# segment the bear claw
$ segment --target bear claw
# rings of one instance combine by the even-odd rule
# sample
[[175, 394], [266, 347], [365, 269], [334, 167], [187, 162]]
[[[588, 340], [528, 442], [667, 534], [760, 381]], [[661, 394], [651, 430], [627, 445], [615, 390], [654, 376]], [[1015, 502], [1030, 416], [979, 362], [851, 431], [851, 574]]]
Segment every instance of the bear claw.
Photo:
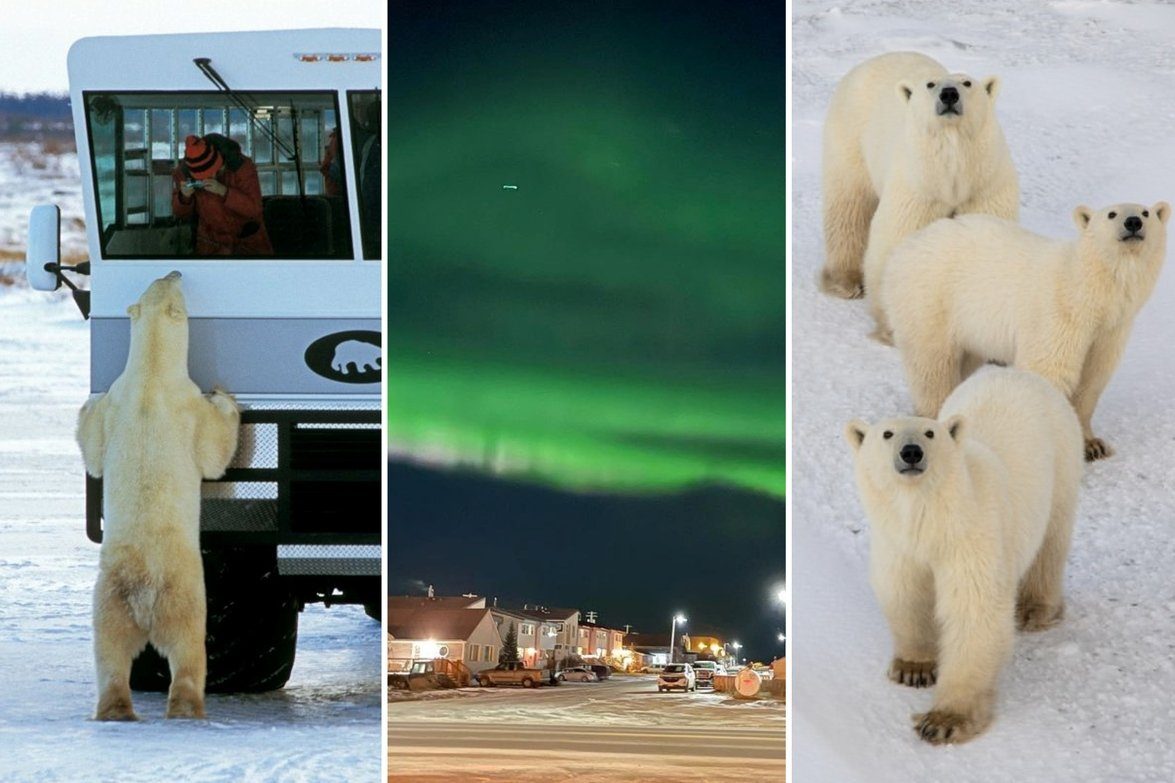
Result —
[[1085, 461], [1091, 462], [1110, 457], [1114, 454], [1113, 449], [1098, 437], [1086, 439], [1085, 444]]
[[915, 730], [924, 741], [936, 745], [959, 743], [967, 741], [978, 733], [970, 720], [961, 714], [942, 710], [932, 710], [925, 713], [915, 714], [913, 718]]
[[935, 684], [937, 677], [937, 671], [936, 662], [932, 661], [917, 662], [894, 658], [891, 663], [888, 673], [889, 679], [895, 683], [917, 688], [929, 687]]
[[1043, 631], [1056, 625], [1062, 619], [1064, 611], [1063, 605], [1054, 605], [1034, 602], [1026, 604], [1018, 604], [1016, 610], [1017, 628], [1022, 631], [1029, 632]]
[[834, 275], [825, 270], [821, 276], [821, 290], [828, 295], [846, 299], [859, 299], [864, 298], [865, 294], [864, 284], [859, 275]]

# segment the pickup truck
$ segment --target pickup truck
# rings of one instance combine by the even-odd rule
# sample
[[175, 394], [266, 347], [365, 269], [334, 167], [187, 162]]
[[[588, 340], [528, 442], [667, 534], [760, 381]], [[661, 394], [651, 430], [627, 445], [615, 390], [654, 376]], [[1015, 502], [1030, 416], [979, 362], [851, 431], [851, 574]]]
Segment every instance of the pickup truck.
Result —
[[693, 666], [696, 676], [697, 687], [714, 687], [714, 676], [717, 674], [726, 674], [725, 668], [712, 661], [695, 661]]
[[477, 674], [477, 681], [481, 687], [494, 687], [500, 685], [521, 685], [528, 688], [539, 686], [547, 682], [549, 678], [548, 674], [544, 670], [526, 667], [522, 662], [505, 662], [492, 669], [483, 670]]

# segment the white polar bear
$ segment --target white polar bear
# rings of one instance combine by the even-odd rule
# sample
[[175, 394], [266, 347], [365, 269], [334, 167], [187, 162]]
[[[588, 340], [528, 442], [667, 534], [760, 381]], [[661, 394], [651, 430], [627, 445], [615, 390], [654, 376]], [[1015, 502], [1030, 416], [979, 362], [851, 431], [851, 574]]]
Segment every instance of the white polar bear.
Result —
[[136, 305], [130, 305], [131, 335], [127, 367], [106, 393], [86, 403], [79, 413], [77, 437], [88, 473], [103, 480], [104, 529], [94, 601], [95, 652], [99, 694], [96, 720], [135, 720], [129, 682], [132, 661], [148, 641], [168, 659], [172, 676], [166, 717], [204, 717], [206, 600], [199, 540], [201, 479], [221, 476], [236, 450], [240, 414], [234, 399], [219, 389], [206, 399], [188, 376], [188, 320], [177, 271], [151, 283]]
[[1136, 315], [1151, 294], [1165, 258], [1166, 228], [1171, 209], [1162, 201], [1149, 208], [1138, 204], [1120, 204], [1097, 211], [1078, 206], [1073, 216], [1080, 232], [1076, 241], [1051, 240], [1032, 233], [1011, 222], [988, 216], [974, 215], [939, 221], [907, 240], [894, 251], [880, 285], [880, 296], [890, 317], [918, 415], [935, 416], [941, 403], [972, 366], [992, 360], [1035, 371], [1054, 383], [1072, 401], [1084, 430], [1086, 459], [1093, 461], [1114, 452], [1092, 433], [1091, 420], [1096, 404], [1118, 363]]
[[1014, 220], [1019, 216], [1018, 176], [993, 106], [1000, 84], [995, 76], [979, 80], [963, 74], [949, 74], [941, 64], [922, 54], [905, 52], [880, 55], [857, 66], [840, 81], [833, 95], [824, 128], [823, 149], [824, 229], [827, 256], [821, 279], [824, 292], [851, 299], [867, 294], [878, 325], [877, 338], [887, 340], [886, 317], [874, 293], [890, 251], [905, 237], [937, 219], [965, 213], [987, 213]]
[[1063, 577], [1082, 471], [1081, 430], [1073, 410], [1057, 389], [1036, 374], [1010, 368], [987, 367], [966, 381], [948, 399], [938, 420], [916, 417], [888, 419], [871, 426], [854, 420], [844, 432], [855, 453], [856, 477], [862, 502], [871, 523], [870, 578], [893, 635], [894, 651], [888, 674], [892, 681], [916, 687], [937, 685], [932, 710], [912, 717], [920, 737], [934, 744], [963, 742], [982, 732], [991, 723], [999, 674], [1011, 651], [1015, 624], [1023, 630], [1041, 630], [1054, 624], [1063, 616]]
[[[380, 347], [366, 342], [354, 340], [347, 340], [336, 346], [330, 366], [337, 372], [344, 374], [360, 374], [380, 370], [382, 365], [382, 352]], [[348, 368], [348, 364], [355, 364], [356, 371], [352, 373]]]

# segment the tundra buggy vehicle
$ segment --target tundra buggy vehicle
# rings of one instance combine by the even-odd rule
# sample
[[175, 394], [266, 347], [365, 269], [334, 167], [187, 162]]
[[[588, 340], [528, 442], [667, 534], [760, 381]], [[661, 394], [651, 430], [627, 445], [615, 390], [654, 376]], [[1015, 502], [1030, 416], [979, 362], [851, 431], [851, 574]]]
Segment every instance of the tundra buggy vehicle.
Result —
[[[374, 617], [381, 605], [381, 225], [381, 42], [379, 30], [324, 29], [320, 30], [86, 38], [69, 52], [70, 93], [83, 191], [89, 262], [65, 266], [59, 256], [59, 213], [56, 205], [37, 206], [31, 215], [27, 271], [31, 286], [45, 291], [68, 285], [90, 326], [90, 393], [103, 394], [124, 369], [130, 340], [127, 309], [157, 277], [180, 270], [189, 313], [191, 378], [206, 392], [219, 385], [234, 395], [242, 408], [240, 448], [223, 479], [203, 484], [201, 534], [208, 602], [208, 691], [264, 691], [284, 686], [293, 665], [299, 610], [309, 602], [363, 604]], [[136, 661], [131, 684], [138, 689], [167, 690], [167, 664], [149, 647]], [[86, 477], [86, 530], [95, 543], [102, 539], [102, 481]], [[251, 166], [251, 187], [217, 184], [217, 172]], [[249, 214], [224, 233], [224, 206]], [[77, 285], [76, 275], [90, 275], [89, 291]]]

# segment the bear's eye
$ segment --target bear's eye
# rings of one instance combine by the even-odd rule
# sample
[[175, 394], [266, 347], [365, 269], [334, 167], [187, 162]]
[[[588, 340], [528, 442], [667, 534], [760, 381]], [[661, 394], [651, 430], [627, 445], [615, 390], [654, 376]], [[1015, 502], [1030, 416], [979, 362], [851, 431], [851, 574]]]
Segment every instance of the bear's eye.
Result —
[[1116, 212], [1112, 211], [1108, 213], [1108, 219], [1112, 219], [1116, 218], [1117, 214]]
[[931, 430], [929, 430], [924, 433], [927, 438], [929, 439], [933, 439], [934, 437], [934, 432]]
[[1143, 210], [1142, 214], [1144, 218], [1149, 217], [1149, 210]]
[[969, 81], [964, 81], [963, 84], [965, 87], [969, 88], [972, 86], [972, 82], [968, 80]]
[[893, 432], [891, 431], [884, 431], [883, 434], [883, 438], [888, 440], [892, 438], [893, 436]]
[[936, 86], [934, 82], [928, 82], [927, 85], [927, 89], [932, 89]]

